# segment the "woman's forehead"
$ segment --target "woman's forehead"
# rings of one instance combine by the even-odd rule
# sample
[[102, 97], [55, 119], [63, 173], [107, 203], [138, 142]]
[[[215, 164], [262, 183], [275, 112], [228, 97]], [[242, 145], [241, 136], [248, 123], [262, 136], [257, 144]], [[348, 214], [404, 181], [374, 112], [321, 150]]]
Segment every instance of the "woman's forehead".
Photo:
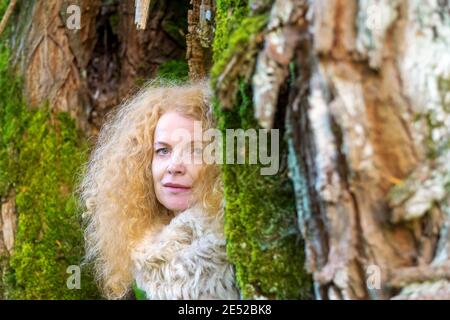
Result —
[[155, 131], [155, 143], [160, 141], [168, 143], [175, 141], [177, 141], [181, 138], [190, 140], [194, 140], [194, 134], [195, 124], [196, 120], [181, 114], [177, 112], [170, 112], [162, 115], [158, 121]]

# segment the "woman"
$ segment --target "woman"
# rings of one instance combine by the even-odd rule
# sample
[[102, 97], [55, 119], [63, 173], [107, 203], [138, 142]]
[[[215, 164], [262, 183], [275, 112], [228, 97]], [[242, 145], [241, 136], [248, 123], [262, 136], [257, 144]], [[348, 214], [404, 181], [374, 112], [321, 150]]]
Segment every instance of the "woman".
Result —
[[217, 165], [199, 162], [204, 141], [198, 141], [198, 134], [194, 132], [198, 123], [203, 131], [213, 127], [207, 82], [177, 86], [147, 87], [120, 108], [117, 113], [108, 120], [100, 132], [98, 141], [87, 167], [87, 172], [81, 185], [81, 197], [86, 206], [83, 216], [87, 226], [85, 232], [87, 260], [93, 260], [97, 277], [107, 298], [119, 299], [126, 297], [133, 284], [145, 292], [147, 299], [239, 299], [239, 294], [235, 286], [233, 268], [227, 261], [223, 228], [223, 200]]

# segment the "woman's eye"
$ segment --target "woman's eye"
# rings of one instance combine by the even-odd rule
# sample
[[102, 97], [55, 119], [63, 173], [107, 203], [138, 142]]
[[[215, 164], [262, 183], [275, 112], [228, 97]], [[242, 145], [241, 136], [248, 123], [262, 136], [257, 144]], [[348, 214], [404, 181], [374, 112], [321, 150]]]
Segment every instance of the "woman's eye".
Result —
[[156, 153], [159, 155], [165, 155], [169, 154], [170, 150], [169, 152], [169, 148], [165, 147], [164, 148], [160, 148], [156, 150]]

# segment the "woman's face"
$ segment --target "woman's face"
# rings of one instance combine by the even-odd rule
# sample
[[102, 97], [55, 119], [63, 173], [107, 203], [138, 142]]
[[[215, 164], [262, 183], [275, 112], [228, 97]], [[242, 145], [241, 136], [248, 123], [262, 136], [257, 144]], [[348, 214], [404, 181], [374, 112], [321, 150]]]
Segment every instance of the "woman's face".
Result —
[[185, 116], [177, 112], [169, 112], [162, 115], [158, 121], [155, 129], [154, 138], [154, 149], [152, 165], [152, 172], [154, 188], [158, 201], [166, 208], [176, 213], [185, 210], [192, 204], [193, 198], [193, 190], [202, 167], [201, 161], [192, 161], [201, 154], [198, 148], [194, 148], [194, 119]]

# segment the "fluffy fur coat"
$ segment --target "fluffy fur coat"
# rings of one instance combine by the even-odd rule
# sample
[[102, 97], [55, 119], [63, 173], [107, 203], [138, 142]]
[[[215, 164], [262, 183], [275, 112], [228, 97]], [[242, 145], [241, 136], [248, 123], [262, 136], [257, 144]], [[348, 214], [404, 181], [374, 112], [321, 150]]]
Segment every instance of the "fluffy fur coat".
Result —
[[215, 218], [207, 217], [200, 208], [190, 208], [174, 217], [168, 225], [166, 225], [156, 232], [148, 233], [136, 247], [132, 254], [132, 258], [134, 266], [134, 274], [137, 287], [145, 291], [148, 299], [239, 299], [239, 294], [235, 284], [233, 268], [227, 260], [225, 245], [226, 245], [223, 229], [223, 219], [219, 217]]

